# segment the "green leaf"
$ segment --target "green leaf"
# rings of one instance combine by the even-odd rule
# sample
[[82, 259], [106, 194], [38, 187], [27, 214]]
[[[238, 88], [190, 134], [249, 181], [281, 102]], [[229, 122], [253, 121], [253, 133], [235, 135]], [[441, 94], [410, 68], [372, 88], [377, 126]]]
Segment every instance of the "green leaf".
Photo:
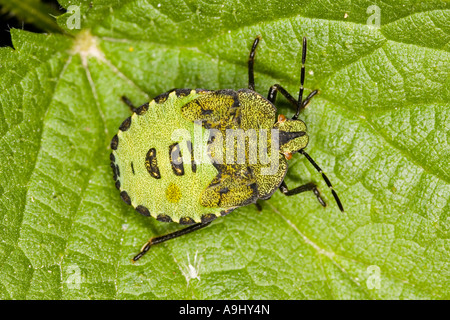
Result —
[[[0, 299], [450, 299], [450, 257], [450, 76], [450, 3], [438, 1], [385, 1], [379, 5], [381, 26], [368, 25], [370, 1], [228, 1], [126, 0], [78, 1], [61, 0], [62, 6], [79, 5], [81, 30], [73, 29], [76, 10], [58, 17], [58, 25], [75, 36], [47, 35], [11, 30], [14, 49], [0, 49]], [[212, 223], [208, 228], [154, 247], [134, 265], [130, 260], [149, 238], [179, 229], [180, 225], [163, 223], [139, 215], [121, 200], [113, 182], [109, 162], [109, 142], [130, 111], [119, 99], [126, 94], [137, 106], [172, 88], [240, 89], [247, 86], [247, 58], [252, 41], [258, 33], [263, 36], [256, 57], [256, 90], [265, 95], [269, 87], [278, 82], [294, 94], [298, 91], [302, 36], [308, 37], [306, 90], [321, 90], [301, 116], [309, 127], [310, 143], [306, 150], [327, 173], [347, 212], [340, 213], [325, 183], [305, 158], [295, 154], [285, 181], [290, 188], [315, 180], [329, 207], [322, 208], [311, 192], [287, 198], [277, 191], [259, 213], [254, 206], [244, 207]], [[276, 102], [282, 114], [294, 114], [281, 95]], [[188, 265], [196, 267], [198, 272], [188, 273]]]

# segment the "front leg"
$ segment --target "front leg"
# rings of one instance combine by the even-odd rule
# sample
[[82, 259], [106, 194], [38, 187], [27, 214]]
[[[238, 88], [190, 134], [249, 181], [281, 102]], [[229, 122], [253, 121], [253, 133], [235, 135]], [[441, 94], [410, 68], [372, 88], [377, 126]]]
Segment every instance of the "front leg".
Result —
[[[274, 84], [276, 85], [271, 86], [269, 90], [267, 99], [273, 104], [275, 104], [276, 96], [277, 96], [277, 92], [280, 92], [290, 103], [294, 108], [296, 111], [298, 107], [298, 103], [296, 99], [285, 89], [280, 85], [278, 84]], [[307, 106], [312, 98], [313, 97], [318, 93], [318, 90], [313, 90], [303, 101], [298, 112], [302, 112]]]

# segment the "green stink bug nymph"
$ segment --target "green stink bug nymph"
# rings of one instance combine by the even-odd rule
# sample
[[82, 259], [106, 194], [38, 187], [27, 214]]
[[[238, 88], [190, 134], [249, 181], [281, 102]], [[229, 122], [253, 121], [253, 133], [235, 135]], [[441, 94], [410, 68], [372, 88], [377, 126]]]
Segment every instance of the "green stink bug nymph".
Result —
[[[308, 143], [305, 123], [297, 118], [318, 91], [314, 90], [303, 100], [307, 40], [303, 38], [301, 75], [299, 95], [297, 100], [278, 84], [271, 86], [267, 98], [255, 92], [253, 67], [256, 48], [262, 37], [258, 36], [253, 42], [248, 61], [248, 89], [233, 90], [175, 89], [160, 95], [153, 100], [137, 108], [125, 97], [121, 98], [134, 112], [120, 125], [118, 133], [112, 138], [110, 160], [116, 186], [123, 201], [132, 206], [144, 216], [151, 216], [162, 222], [175, 222], [190, 226], [172, 233], [150, 239], [133, 259], [135, 261], [142, 257], [152, 246], [208, 226], [217, 217], [226, 215], [237, 208], [270, 198], [278, 188], [287, 197], [311, 190], [322, 206], [326, 206], [315, 183], [311, 182], [289, 190], [284, 180], [288, 169], [288, 162], [294, 153], [302, 153], [321, 175], [330, 189], [340, 210], [345, 211], [329, 180], [316, 163], [304, 150]], [[279, 91], [297, 111], [291, 119], [276, 113], [275, 100]]]

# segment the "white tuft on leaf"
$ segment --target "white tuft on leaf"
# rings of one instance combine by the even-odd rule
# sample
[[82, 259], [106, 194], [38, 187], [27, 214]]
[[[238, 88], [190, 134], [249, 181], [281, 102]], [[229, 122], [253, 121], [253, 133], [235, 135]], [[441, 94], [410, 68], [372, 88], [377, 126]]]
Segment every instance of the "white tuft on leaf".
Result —
[[180, 270], [186, 279], [187, 283], [188, 287], [191, 279], [196, 279], [200, 281], [200, 277], [201, 263], [203, 259], [201, 256], [199, 259], [197, 259], [198, 255], [198, 251], [196, 251], [192, 265], [191, 263], [189, 253], [187, 255], [187, 264], [183, 262], [181, 262], [180, 266]]

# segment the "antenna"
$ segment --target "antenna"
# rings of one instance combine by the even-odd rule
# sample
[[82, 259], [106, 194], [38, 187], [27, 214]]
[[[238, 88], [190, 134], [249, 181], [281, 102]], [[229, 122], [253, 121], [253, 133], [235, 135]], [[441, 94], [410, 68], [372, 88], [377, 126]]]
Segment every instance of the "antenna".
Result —
[[297, 103], [297, 109], [296, 113], [293, 117], [292, 119], [294, 120], [298, 119], [303, 102], [302, 103], [303, 97], [304, 86], [305, 76], [305, 67], [307, 48], [307, 42], [306, 37], [303, 37], [302, 54], [301, 78], [300, 85], [299, 95]]
[[258, 44], [262, 38], [259, 34], [254, 41], [249, 55], [248, 64], [248, 79], [249, 77], [248, 87], [249, 89], [254, 91], [255, 90], [254, 71], [254, 62], [256, 50]]

